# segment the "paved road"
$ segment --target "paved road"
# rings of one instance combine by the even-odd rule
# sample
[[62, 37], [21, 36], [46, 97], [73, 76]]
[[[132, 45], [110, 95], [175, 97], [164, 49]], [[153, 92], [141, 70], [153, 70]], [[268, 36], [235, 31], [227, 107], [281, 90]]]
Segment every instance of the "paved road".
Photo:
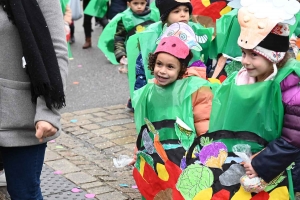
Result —
[[[118, 73], [118, 67], [110, 64], [97, 46], [99, 36], [102, 30], [102, 27], [95, 27], [93, 18], [93, 27], [94, 31], [92, 34], [92, 48], [84, 50], [82, 48], [85, 38], [81, 20], [75, 22], [75, 36], [76, 42], [71, 45], [74, 59], [69, 62], [69, 74], [67, 84], [67, 93], [66, 91], [67, 106], [61, 112], [68, 112], [87, 109], [119, 104], [126, 104], [129, 94], [127, 75]], [[79, 85], [72, 84], [79, 81]]]

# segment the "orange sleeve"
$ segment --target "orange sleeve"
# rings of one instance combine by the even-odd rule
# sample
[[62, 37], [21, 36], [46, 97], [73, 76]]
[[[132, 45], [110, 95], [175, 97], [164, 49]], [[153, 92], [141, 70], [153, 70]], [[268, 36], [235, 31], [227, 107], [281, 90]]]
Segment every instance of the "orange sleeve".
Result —
[[194, 123], [197, 135], [198, 136], [199, 136], [207, 132], [209, 127], [209, 122], [212, 104], [213, 94], [210, 88], [206, 86], [203, 86], [193, 93], [192, 97], [192, 101], [194, 118]]

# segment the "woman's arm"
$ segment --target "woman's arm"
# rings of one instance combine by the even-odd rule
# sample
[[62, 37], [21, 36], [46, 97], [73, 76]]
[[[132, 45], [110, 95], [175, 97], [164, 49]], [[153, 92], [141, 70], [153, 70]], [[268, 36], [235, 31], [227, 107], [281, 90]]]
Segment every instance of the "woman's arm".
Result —
[[[52, 40], [53, 45], [56, 55], [64, 88], [64, 91], [66, 88], [66, 82], [68, 70], [68, 56], [67, 47], [64, 29], [64, 22], [59, 1], [38, 0], [39, 5], [48, 26]], [[57, 109], [53, 108], [51, 110], [47, 108], [44, 100], [41, 96], [37, 100], [35, 120], [34, 121], [36, 125], [38, 121], [45, 121], [51, 124], [51, 125], [59, 130], [60, 128], [60, 115]]]

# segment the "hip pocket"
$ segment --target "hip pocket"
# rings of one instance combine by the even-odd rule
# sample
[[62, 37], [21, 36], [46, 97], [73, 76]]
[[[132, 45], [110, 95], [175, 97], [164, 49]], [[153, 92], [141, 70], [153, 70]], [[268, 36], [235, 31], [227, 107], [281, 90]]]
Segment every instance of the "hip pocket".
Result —
[[0, 123], [1, 129], [30, 129], [34, 128], [34, 121], [36, 106], [32, 103], [31, 99], [30, 82], [20, 82], [0, 79], [0, 106], [1, 110], [0, 112], [1, 116]]

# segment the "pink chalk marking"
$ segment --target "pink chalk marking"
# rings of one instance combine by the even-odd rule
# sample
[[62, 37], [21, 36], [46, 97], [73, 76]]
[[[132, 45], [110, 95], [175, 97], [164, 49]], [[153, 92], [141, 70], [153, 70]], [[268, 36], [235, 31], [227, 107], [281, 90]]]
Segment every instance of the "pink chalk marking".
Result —
[[81, 190], [77, 188], [73, 188], [71, 191], [74, 193], [79, 193]]
[[59, 171], [55, 171], [54, 174], [58, 175], [63, 174], [63, 172], [58, 170]]
[[55, 143], [57, 141], [53, 140], [48, 141], [51, 143]]
[[88, 198], [95, 198], [95, 194], [86, 194], [85, 197]]

